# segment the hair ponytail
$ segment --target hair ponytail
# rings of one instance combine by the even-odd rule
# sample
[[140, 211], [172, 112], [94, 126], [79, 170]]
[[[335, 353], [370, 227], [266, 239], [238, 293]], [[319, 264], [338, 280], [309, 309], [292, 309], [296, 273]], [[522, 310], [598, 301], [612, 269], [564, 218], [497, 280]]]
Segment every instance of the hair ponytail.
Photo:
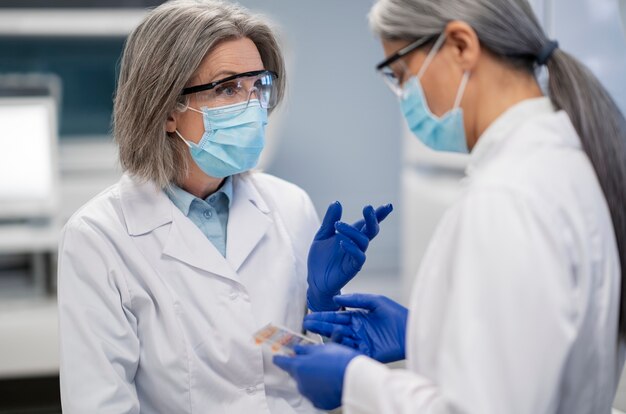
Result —
[[619, 330], [621, 338], [626, 336], [626, 120], [611, 97], [598, 80], [589, 70], [570, 55], [557, 49], [547, 63], [549, 75], [549, 87], [550, 97], [554, 105], [567, 113], [581, 140], [583, 148], [592, 163], [610, 210], [618, 248], [622, 275]]

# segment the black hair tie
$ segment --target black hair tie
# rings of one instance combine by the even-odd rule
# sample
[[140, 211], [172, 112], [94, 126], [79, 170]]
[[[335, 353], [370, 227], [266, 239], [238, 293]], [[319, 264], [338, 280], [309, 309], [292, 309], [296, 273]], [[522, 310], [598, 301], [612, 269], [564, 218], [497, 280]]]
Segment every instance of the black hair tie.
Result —
[[537, 64], [541, 66], [545, 65], [549, 61], [553, 54], [556, 49], [559, 48], [559, 43], [556, 41], [550, 41], [546, 43], [538, 54], [536, 60]]

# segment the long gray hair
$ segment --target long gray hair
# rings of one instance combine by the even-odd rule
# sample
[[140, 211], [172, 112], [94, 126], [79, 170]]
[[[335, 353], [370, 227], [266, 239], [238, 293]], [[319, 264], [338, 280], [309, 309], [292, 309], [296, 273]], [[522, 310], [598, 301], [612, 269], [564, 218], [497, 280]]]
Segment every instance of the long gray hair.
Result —
[[188, 84], [207, 53], [220, 42], [233, 39], [248, 38], [254, 42], [259, 52], [265, 68], [278, 74], [278, 103], [283, 96], [285, 84], [284, 59], [276, 38], [268, 23], [262, 18], [252, 14], [240, 6], [220, 0], [176, 0], [167, 2], [151, 11], [127, 39], [122, 59], [114, 106], [113, 133], [119, 148], [120, 161], [123, 170], [141, 179], [152, 181], [162, 188], [169, 186], [172, 182], [181, 183], [188, 172], [187, 146], [178, 138], [173, 138], [164, 130], [167, 117], [173, 112], [180, 101], [180, 93]]
[[[621, 337], [626, 337], [626, 120], [615, 103], [597, 79], [588, 69], [569, 54], [557, 49], [547, 63], [549, 74], [549, 94], [554, 106], [565, 111], [569, 116], [582, 142], [583, 147], [595, 170], [609, 207], [618, 246], [622, 275], [619, 332]], [[415, 40], [441, 34], [449, 22], [455, 20], [464, 21], [476, 31], [482, 46], [502, 60], [519, 69], [534, 73], [539, 55], [550, 42], [526, 0], [379, 0], [370, 11], [370, 24], [374, 32], [388, 40]]]

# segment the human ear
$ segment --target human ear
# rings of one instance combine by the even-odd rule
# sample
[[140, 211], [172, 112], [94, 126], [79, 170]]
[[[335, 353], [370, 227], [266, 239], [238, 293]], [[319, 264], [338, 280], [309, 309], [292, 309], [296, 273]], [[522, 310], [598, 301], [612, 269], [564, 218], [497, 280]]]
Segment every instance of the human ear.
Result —
[[463, 71], [472, 71], [478, 63], [481, 53], [481, 45], [477, 34], [471, 26], [462, 21], [451, 21], [446, 27], [445, 31], [448, 44], [452, 46], [453, 60], [458, 63]]
[[168, 133], [172, 133], [176, 131], [177, 127], [177, 115], [176, 117], [177, 112], [173, 112], [168, 115], [165, 125], [165, 128]]

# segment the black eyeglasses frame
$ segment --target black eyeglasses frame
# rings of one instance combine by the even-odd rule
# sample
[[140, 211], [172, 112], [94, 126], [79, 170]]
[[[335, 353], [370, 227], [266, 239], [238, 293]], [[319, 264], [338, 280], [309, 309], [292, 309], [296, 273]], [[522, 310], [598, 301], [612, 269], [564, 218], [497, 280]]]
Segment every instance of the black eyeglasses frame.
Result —
[[385, 67], [390, 65], [396, 61], [412, 52], [417, 49], [423, 46], [436, 39], [438, 36], [434, 35], [430, 36], [416, 40], [393, 54], [377, 65], [376, 66], [376, 71], [381, 71]]
[[190, 94], [213, 89], [221, 84], [243, 77], [258, 76], [258, 75], [267, 74], [273, 76], [274, 79], [278, 79], [278, 73], [268, 70], [259, 70], [255, 71], [245, 72], [233, 75], [210, 83], [188, 87], [183, 89], [181, 93], [181, 96], [189, 95]]

